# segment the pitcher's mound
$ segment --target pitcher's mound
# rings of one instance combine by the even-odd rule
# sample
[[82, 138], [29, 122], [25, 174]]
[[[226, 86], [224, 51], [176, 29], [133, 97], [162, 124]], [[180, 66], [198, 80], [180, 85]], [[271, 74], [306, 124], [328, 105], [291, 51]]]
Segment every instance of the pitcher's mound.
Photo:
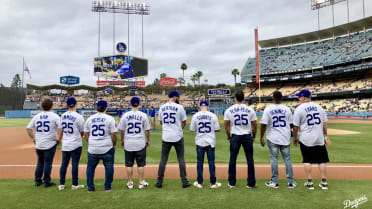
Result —
[[349, 135], [360, 134], [360, 132], [351, 131], [339, 129], [328, 129], [328, 135]]

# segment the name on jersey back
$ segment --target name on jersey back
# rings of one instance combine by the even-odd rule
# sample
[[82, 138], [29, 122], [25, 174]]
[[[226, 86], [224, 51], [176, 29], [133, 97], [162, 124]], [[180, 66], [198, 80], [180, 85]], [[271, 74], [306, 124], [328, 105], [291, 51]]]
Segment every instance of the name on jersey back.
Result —
[[308, 113], [311, 112], [315, 111], [314, 112], [319, 110], [316, 109], [318, 108], [314, 106], [310, 106], [306, 108], [305, 107], [305, 111]]
[[105, 122], [106, 119], [105, 118], [101, 118], [97, 117], [99, 118], [94, 118], [92, 119], [92, 123], [101, 123]]
[[268, 114], [273, 115], [280, 114], [281, 115], [285, 115], [286, 114], [286, 110], [282, 109], [274, 109], [268, 112], [270, 113]]
[[206, 120], [211, 121], [212, 117], [211, 119], [211, 116], [207, 115], [200, 115], [196, 118], [199, 120]]
[[69, 120], [73, 122], [77, 121], [76, 120], [76, 117], [75, 117], [71, 115], [67, 114], [68, 115], [64, 115], [62, 119], [63, 120]]
[[252, 111], [245, 107], [235, 107], [231, 109], [230, 112], [232, 114], [239, 112], [248, 113], [249, 113]]
[[125, 118], [129, 121], [133, 120], [142, 121], [142, 116], [136, 115], [130, 115]]
[[165, 106], [161, 108], [163, 109], [162, 110], [163, 112], [168, 110], [177, 112], [178, 110], [178, 108], [174, 106]]

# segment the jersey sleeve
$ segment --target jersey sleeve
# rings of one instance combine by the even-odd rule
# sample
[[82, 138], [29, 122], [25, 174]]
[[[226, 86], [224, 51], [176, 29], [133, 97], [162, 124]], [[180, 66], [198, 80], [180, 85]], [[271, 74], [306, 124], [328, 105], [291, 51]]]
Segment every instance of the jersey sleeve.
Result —
[[323, 108], [321, 106], [322, 120], [323, 122], [327, 122], [328, 120], [327, 116]]
[[186, 112], [184, 108], [182, 108], [180, 114], [181, 112], [181, 120], [182, 122], [187, 120], [187, 117]]
[[197, 123], [195, 118], [193, 115], [190, 126], [190, 131], [191, 131], [195, 132], [196, 130], [196, 123]]
[[143, 118], [144, 118], [143, 122], [143, 126], [144, 130], [150, 130], [151, 129], [150, 125], [149, 120], [146, 114], [145, 114]]
[[230, 112], [227, 110], [229, 109], [227, 109], [224, 114], [224, 120], [230, 120], [231, 116]]
[[158, 120], [161, 121], [162, 121], [162, 112], [160, 107], [159, 109], [158, 116]]
[[61, 118], [57, 115], [56, 114], [54, 118], [56, 119], [54, 119], [56, 124], [56, 128], [58, 129], [62, 129], [61, 120]]
[[118, 127], [118, 129], [124, 131], [126, 128], [126, 124], [124, 120], [124, 117], [121, 117]]
[[293, 116], [291, 111], [288, 107], [287, 110], [287, 115], [289, 124], [293, 124]]
[[113, 133], [117, 132], [118, 130], [117, 129], [117, 125], [114, 119], [112, 118], [110, 121], [110, 132]]
[[252, 111], [250, 115], [250, 120], [253, 121], [257, 121], [257, 119], [256, 112], [252, 109], [251, 108]]
[[84, 132], [84, 118], [81, 116], [80, 115], [78, 122], [77, 126], [78, 125], [79, 132]]
[[214, 124], [214, 129], [215, 131], [220, 130], [220, 125], [218, 119], [216, 115], [214, 115], [212, 121], [214, 123], [213, 126]]
[[301, 118], [301, 114], [300, 109], [296, 108], [296, 109], [293, 116], [293, 125], [298, 127], [300, 126]]
[[269, 118], [267, 108], [265, 108], [262, 118], [260, 122], [262, 124], [263, 124], [267, 125], [269, 121]]
[[84, 132], [89, 133], [90, 131], [90, 119], [88, 119], [85, 123], [84, 128]]
[[35, 125], [36, 119], [37, 116], [36, 116], [33, 118], [32, 119], [29, 123], [27, 127], [29, 129], [35, 129]]

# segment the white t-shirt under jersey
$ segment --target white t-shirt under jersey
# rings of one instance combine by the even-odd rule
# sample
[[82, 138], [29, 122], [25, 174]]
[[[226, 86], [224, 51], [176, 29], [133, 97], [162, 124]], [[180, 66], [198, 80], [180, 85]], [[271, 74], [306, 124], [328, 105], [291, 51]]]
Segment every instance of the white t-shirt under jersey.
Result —
[[150, 126], [148, 118], [146, 114], [142, 112], [138, 111], [130, 111], [126, 113], [125, 113], [120, 120], [119, 124], [118, 129], [125, 131], [124, 142], [124, 149], [127, 151], [139, 151], [145, 148], [146, 144], [145, 133], [143, 133], [147, 130], [150, 130]]
[[255, 111], [251, 108], [244, 104], [235, 104], [226, 110], [224, 116], [224, 120], [226, 120], [230, 121], [231, 133], [232, 134], [237, 135], [241, 135], [250, 134], [252, 129], [251, 124], [252, 121], [256, 121], [257, 117]]
[[220, 126], [216, 115], [215, 114], [208, 111], [199, 111], [199, 112], [195, 114], [192, 118], [190, 126], [190, 131], [196, 131], [195, 141], [198, 146], [204, 147], [208, 146], [215, 147], [216, 143], [215, 131], [220, 130]]
[[108, 152], [109, 150], [113, 148], [113, 145], [111, 137], [111, 133], [113, 133], [117, 132], [117, 127], [114, 119], [112, 116], [102, 113], [97, 113], [89, 117], [85, 124], [84, 131], [90, 133], [88, 145], [88, 152], [92, 154], [104, 154]]
[[264, 110], [263, 116], [260, 122], [262, 124], [266, 124], [266, 138], [272, 143], [278, 145], [289, 145], [290, 143], [291, 132], [290, 129], [290, 125], [293, 121], [292, 117], [292, 113], [290, 109], [286, 106], [282, 104], [273, 104], [269, 106]]
[[35, 135], [36, 149], [43, 150], [47, 150], [51, 148], [56, 145], [57, 135], [57, 129], [61, 129], [60, 117], [56, 114], [48, 111], [49, 112], [42, 112], [33, 117], [33, 118], [29, 123], [27, 127], [27, 128], [32, 129], [36, 129]]
[[328, 120], [326, 115], [322, 107], [316, 103], [310, 102], [306, 102], [297, 107], [295, 110], [293, 118], [293, 125], [300, 127], [299, 128], [299, 138], [300, 142], [309, 147], [314, 146], [320, 145], [320, 146], [324, 145], [323, 124], [325, 122]]
[[174, 103], [168, 102], [160, 107], [159, 110], [158, 117], [159, 121], [162, 121], [162, 140], [166, 142], [177, 142], [181, 140], [183, 136], [182, 122], [187, 120], [186, 112], [182, 106], [176, 103]]
[[61, 122], [63, 134], [62, 152], [63, 151], [72, 151], [80, 147], [82, 147], [82, 141], [81, 132], [84, 132], [84, 119], [81, 115], [74, 111], [66, 111], [61, 117]]

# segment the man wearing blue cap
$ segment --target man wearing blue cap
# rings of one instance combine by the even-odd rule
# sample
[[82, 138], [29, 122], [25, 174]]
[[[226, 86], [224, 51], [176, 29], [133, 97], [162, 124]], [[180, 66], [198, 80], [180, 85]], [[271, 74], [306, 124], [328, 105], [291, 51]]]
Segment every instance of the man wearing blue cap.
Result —
[[121, 146], [124, 147], [125, 155], [125, 163], [127, 171], [127, 175], [128, 179], [127, 186], [129, 189], [133, 189], [134, 185], [132, 178], [134, 161], [136, 161], [138, 169], [139, 177], [139, 183], [138, 188], [141, 189], [145, 188], [149, 185], [144, 179], [144, 168], [146, 164], [146, 149], [149, 145], [150, 141], [150, 126], [149, 121], [147, 115], [139, 110], [140, 99], [137, 97], [133, 97], [130, 102], [132, 107], [132, 110], [124, 114], [120, 120], [119, 127], [118, 127], [121, 133]]
[[110, 192], [113, 179], [114, 169], [114, 160], [115, 148], [117, 140], [117, 127], [114, 118], [106, 113], [107, 105], [107, 101], [102, 100], [97, 103], [97, 113], [89, 117], [84, 126], [85, 138], [88, 143], [88, 153], [87, 176], [87, 180], [88, 192], [95, 192], [94, 178], [95, 170], [100, 160], [102, 160], [105, 168], [105, 180], [104, 187], [105, 191]]
[[179, 99], [180, 95], [177, 91], [173, 90], [168, 94], [169, 100], [166, 104], [162, 105], [159, 110], [159, 120], [162, 125], [162, 149], [161, 160], [159, 165], [158, 176], [157, 181], [155, 185], [157, 188], [161, 188], [163, 183], [164, 175], [165, 170], [168, 159], [169, 153], [173, 145], [175, 148], [179, 165], [180, 174], [183, 188], [191, 187], [191, 185], [187, 179], [186, 174], [186, 166], [184, 158], [184, 150], [183, 129], [186, 125], [187, 116], [185, 111], [183, 107], [179, 103]]
[[216, 115], [208, 111], [208, 102], [203, 99], [200, 103], [200, 111], [193, 116], [191, 122], [190, 127], [190, 131], [196, 132], [195, 143], [196, 141], [197, 163], [197, 181], [193, 183], [195, 187], [199, 188], [203, 188], [203, 173], [204, 155], [206, 154], [208, 159], [210, 178], [210, 188], [217, 188], [221, 187], [221, 183], [216, 182], [215, 169], [215, 151], [216, 139], [215, 132], [220, 132], [220, 126]]
[[[297, 95], [301, 104], [295, 109], [293, 120], [293, 126], [294, 124], [293, 133], [294, 144], [296, 147], [299, 140], [305, 171], [308, 180], [304, 185], [307, 189], [314, 190], [314, 186], [312, 180], [312, 164], [317, 164], [319, 168], [322, 180], [319, 185], [320, 188], [324, 190], [328, 190], [328, 185], [326, 179], [326, 165], [329, 161], [327, 150], [325, 145], [331, 145], [331, 141], [328, 139], [327, 132], [327, 117], [322, 107], [319, 105], [311, 101], [311, 92], [306, 89], [299, 91]], [[299, 130], [299, 139], [297, 137], [297, 133]]]
[[65, 180], [67, 169], [70, 159], [72, 160], [72, 190], [75, 190], [84, 188], [84, 185], [78, 185], [78, 177], [79, 163], [81, 155], [82, 149], [82, 137], [84, 133], [84, 119], [81, 115], [76, 112], [76, 106], [77, 102], [74, 97], [67, 98], [68, 111], [64, 113], [61, 117], [61, 121], [63, 134], [62, 153], [62, 163], [60, 169], [60, 184], [58, 187], [59, 190], [64, 190], [65, 186]]

